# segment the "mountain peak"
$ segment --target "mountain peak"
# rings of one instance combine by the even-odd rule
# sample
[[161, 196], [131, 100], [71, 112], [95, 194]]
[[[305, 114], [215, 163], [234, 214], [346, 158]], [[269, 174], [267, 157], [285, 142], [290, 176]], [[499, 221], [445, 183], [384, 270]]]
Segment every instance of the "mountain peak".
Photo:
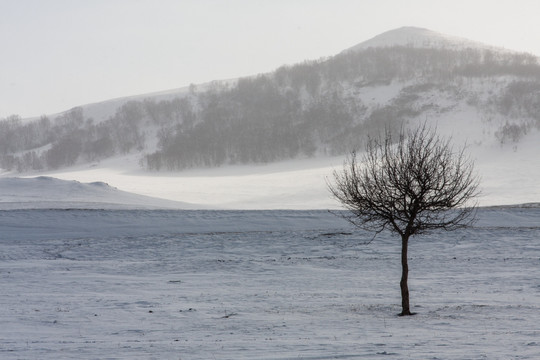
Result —
[[478, 42], [459, 37], [444, 34], [424, 28], [407, 26], [388, 31], [378, 35], [368, 40], [354, 46], [345, 51], [358, 51], [370, 48], [374, 48], [400, 46], [408, 46], [416, 48], [435, 48], [456, 49], [473, 48], [496, 49], [494, 47]]

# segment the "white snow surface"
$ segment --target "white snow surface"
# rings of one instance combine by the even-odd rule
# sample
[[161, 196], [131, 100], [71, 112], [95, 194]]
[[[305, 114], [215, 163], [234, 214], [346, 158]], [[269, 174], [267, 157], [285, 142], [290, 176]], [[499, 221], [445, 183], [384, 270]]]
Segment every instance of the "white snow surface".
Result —
[[[180, 172], [147, 172], [139, 168], [137, 156], [106, 160], [95, 166], [82, 165], [68, 169], [39, 174], [68, 181], [77, 181], [86, 185], [93, 183], [107, 183], [110, 187], [95, 195], [90, 193], [80, 194], [68, 189], [73, 183], [65, 182], [66, 190], [60, 190], [61, 186], [57, 183], [56, 190], [42, 188], [43, 180], [32, 183], [38, 187], [27, 194], [19, 192], [17, 196], [5, 197], [6, 193], [13, 192], [9, 184], [0, 182], [0, 209], [7, 200], [14, 206], [18, 195], [26, 208], [31, 207], [31, 199], [37, 202], [35, 206], [39, 208], [40, 196], [46, 197], [50, 207], [63, 207], [67, 204], [69, 195], [74, 196], [72, 203], [83, 201], [87, 204], [94, 202], [127, 203], [131, 208], [136, 205], [169, 208], [188, 209], [201, 208], [249, 210], [286, 209], [302, 210], [313, 209], [340, 209], [340, 204], [330, 196], [327, 183], [332, 181], [332, 172], [343, 168], [344, 156], [289, 160], [265, 165], [244, 165], [224, 166], [219, 168], [193, 169]], [[475, 163], [475, 168], [481, 180], [480, 187], [481, 195], [478, 199], [480, 206], [507, 205], [540, 202], [540, 164], [538, 160], [538, 152], [540, 141], [540, 132], [536, 131], [521, 140], [519, 144], [501, 146], [493, 141], [479, 124], [468, 120], [472, 109], [458, 110], [463, 116], [441, 117], [436, 124], [441, 131], [453, 137], [457, 147], [468, 143], [467, 152]], [[64, 198], [63, 203], [52, 206], [51, 200]], [[28, 179], [36, 175], [27, 175]], [[100, 188], [94, 184], [91, 188]], [[125, 192], [132, 193], [131, 198]], [[113, 193], [110, 188], [117, 188]]]
[[[75, 180], [84, 184], [102, 182], [123, 191], [148, 197], [170, 201], [168, 208], [176, 202], [179, 209], [203, 208], [224, 209], [318, 209], [339, 208], [338, 204], [331, 198], [325, 180], [330, 179], [333, 170], [342, 167], [343, 157], [330, 157], [284, 161], [267, 165], [235, 166], [226, 166], [219, 168], [195, 169], [178, 172], [147, 172], [139, 168], [137, 158], [121, 157], [105, 161], [97, 166], [81, 166], [61, 171], [42, 173], [48, 177], [69, 181]], [[110, 202], [122, 203], [123, 199], [117, 199]], [[86, 202], [93, 202], [90, 195]], [[26, 177], [32, 179], [32, 175]]]
[[34, 209], [75, 209], [109, 209], [122, 208], [161, 209], [165, 208], [182, 209], [196, 208], [190, 204], [148, 197], [118, 190], [103, 182], [95, 182], [84, 184], [77, 181], [62, 180], [43, 176], [34, 178], [0, 178], [0, 210], [21, 209], [29, 208]]
[[354, 229], [341, 218], [325, 211], [91, 210], [31, 209], [0, 211], [0, 323], [0, 358], [8, 359], [362, 359], [540, 359], [540, 246], [539, 207], [480, 208], [475, 228], [412, 238], [409, 251], [411, 304], [416, 316], [399, 318], [400, 241], [396, 236], [383, 233], [373, 240], [373, 235]]

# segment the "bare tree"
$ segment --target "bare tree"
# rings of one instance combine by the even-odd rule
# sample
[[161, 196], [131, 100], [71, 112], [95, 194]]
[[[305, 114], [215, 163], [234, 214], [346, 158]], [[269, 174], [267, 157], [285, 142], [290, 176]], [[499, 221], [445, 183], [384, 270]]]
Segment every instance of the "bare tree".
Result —
[[475, 218], [476, 203], [470, 203], [477, 196], [479, 180], [473, 170], [473, 163], [464, 153], [465, 147], [455, 152], [450, 143], [450, 139], [443, 139], [425, 125], [413, 130], [401, 131], [397, 137], [386, 131], [385, 136], [370, 140], [362, 157], [358, 159], [355, 151], [345, 161], [343, 171], [333, 171], [334, 182], [328, 185], [332, 194], [348, 211], [346, 218], [360, 228], [377, 233], [387, 230], [400, 235], [402, 244], [401, 253], [402, 275], [400, 283], [402, 302], [402, 311], [399, 315], [412, 315], [409, 303], [408, 276], [408, 243], [411, 236], [437, 229], [450, 231], [471, 225]]

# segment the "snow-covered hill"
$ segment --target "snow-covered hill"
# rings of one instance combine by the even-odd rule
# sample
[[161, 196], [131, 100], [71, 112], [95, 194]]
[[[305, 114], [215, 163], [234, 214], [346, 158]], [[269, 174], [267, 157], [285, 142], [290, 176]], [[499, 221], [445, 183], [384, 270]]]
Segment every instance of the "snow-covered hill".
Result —
[[203, 207], [184, 203], [148, 197], [119, 190], [103, 182], [81, 183], [77, 181], [60, 180], [55, 178], [41, 176], [34, 178], [0, 178], [0, 210], [29, 209], [190, 209]]
[[424, 29], [406, 27], [387, 32], [353, 47], [329, 59], [283, 67], [269, 74], [113, 100], [84, 106], [32, 127], [25, 121], [17, 128], [17, 121], [2, 123], [0, 147], [4, 154], [0, 159], [7, 169], [2, 176], [36, 177], [41, 175], [86, 183], [105, 182], [121, 190], [151, 197], [212, 207], [242, 209], [297, 209], [334, 208], [339, 206], [329, 195], [326, 184], [334, 169], [340, 169], [344, 154], [353, 148], [360, 147], [368, 134], [389, 126], [410, 126], [427, 121], [444, 135], [451, 136], [458, 146], [465, 142], [482, 179], [480, 205], [490, 205], [540, 202], [540, 168], [537, 157], [540, 152], [540, 66], [536, 57], [526, 54], [519, 54]]
[[[344, 52], [364, 50], [370, 48], [380, 48], [396, 46], [407, 46], [421, 48], [437, 48], [457, 50], [466, 49], [483, 49], [497, 51], [511, 51], [504, 49], [464, 38], [441, 33], [429, 29], [407, 26], [388, 31], [362, 42], [347, 49]], [[190, 86], [184, 86], [175, 89], [171, 89], [153, 93], [135, 95], [118, 98], [90, 104], [81, 105], [87, 117], [92, 118], [97, 121], [102, 121], [114, 115], [117, 109], [129, 101], [138, 101], [146, 99], [151, 99], [157, 102], [185, 96], [190, 90]], [[235, 83], [238, 79], [229, 79], [227, 80], [221, 80], [210, 83], [198, 84], [194, 87], [199, 91], [203, 91], [216, 84], [230, 85]], [[51, 118], [62, 114], [50, 114]]]
[[[63, 171], [48, 172], [46, 175], [68, 180], [75, 179], [82, 182], [104, 181], [113, 186], [126, 191], [151, 197], [196, 204], [209, 208], [236, 209], [336, 209], [341, 206], [330, 196], [326, 184], [331, 178], [333, 171], [341, 169], [344, 156], [284, 161], [266, 165], [238, 165], [207, 169], [199, 169], [161, 174], [142, 171], [135, 164], [120, 164], [116, 161], [104, 162], [102, 167], [79, 167]], [[537, 156], [538, 138], [531, 138], [516, 151], [510, 151], [496, 146], [484, 148], [471, 145], [476, 161], [476, 168], [481, 178], [481, 195], [478, 202], [483, 206], [517, 204], [540, 202], [540, 168]]]

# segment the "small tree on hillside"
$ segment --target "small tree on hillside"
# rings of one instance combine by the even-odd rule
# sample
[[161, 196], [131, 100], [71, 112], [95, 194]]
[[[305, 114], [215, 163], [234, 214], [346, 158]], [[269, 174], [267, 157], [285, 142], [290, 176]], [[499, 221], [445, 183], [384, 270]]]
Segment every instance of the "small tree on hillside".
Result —
[[425, 125], [413, 130], [399, 132], [397, 139], [387, 130], [384, 137], [370, 140], [362, 157], [358, 161], [356, 152], [352, 152], [345, 162], [343, 171], [334, 171], [334, 182], [329, 184], [329, 189], [334, 197], [349, 211], [347, 219], [360, 228], [378, 233], [384, 230], [389, 230], [401, 236], [401, 252], [402, 274], [400, 284], [402, 300], [402, 309], [401, 316], [412, 315], [409, 303], [407, 250], [409, 237], [438, 229], [450, 231], [471, 225], [475, 217], [476, 204], [470, 204], [470, 200], [476, 197], [479, 181], [473, 170], [473, 164], [464, 154], [465, 147], [455, 152], [449, 140], [440, 137]]

